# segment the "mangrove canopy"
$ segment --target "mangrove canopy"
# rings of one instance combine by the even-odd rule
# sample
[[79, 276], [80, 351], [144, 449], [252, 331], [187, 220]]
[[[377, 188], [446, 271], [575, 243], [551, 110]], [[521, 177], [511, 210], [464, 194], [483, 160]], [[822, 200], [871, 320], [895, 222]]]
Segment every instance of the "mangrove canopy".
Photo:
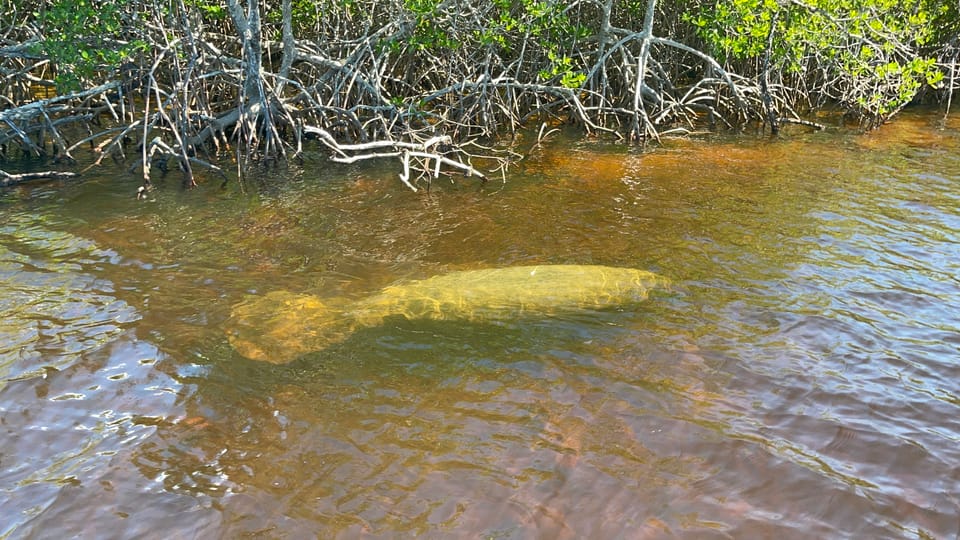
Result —
[[149, 187], [151, 174], [176, 166], [191, 186], [198, 168], [220, 173], [227, 162], [241, 175], [250, 164], [298, 159], [307, 145], [324, 145], [333, 160], [395, 159], [409, 187], [439, 174], [500, 175], [514, 155], [489, 144], [520, 129], [574, 123], [586, 134], [639, 142], [704, 128], [735, 129], [753, 125], [776, 133], [783, 122], [806, 122], [810, 114], [829, 106], [870, 127], [888, 119], [907, 104], [922, 99], [943, 101], [948, 112], [958, 70], [958, 5], [937, 0], [563, 0], [226, 0], [0, 0], [0, 185], [37, 178], [38, 174], [4, 173], [2, 163], [28, 156], [65, 164], [49, 174], [70, 175], [78, 151], [92, 152], [94, 166], [108, 159], [125, 162]]

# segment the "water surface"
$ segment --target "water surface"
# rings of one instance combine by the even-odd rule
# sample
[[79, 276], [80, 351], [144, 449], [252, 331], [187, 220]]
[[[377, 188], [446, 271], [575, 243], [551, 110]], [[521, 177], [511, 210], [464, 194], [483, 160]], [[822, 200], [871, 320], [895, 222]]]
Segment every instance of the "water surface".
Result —
[[[242, 186], [211, 181], [185, 193], [171, 177], [144, 201], [135, 201], [136, 178], [106, 169], [82, 182], [21, 187], [0, 193], [0, 538], [96, 537], [263, 538], [339, 537], [520, 538], [956, 538], [960, 528], [960, 123], [916, 113], [872, 133], [796, 131], [779, 140], [748, 137], [669, 141], [649, 151], [559, 137], [511, 169], [507, 182], [440, 179], [428, 193], [407, 191], [391, 167], [332, 169], [316, 155], [301, 170], [259, 171]], [[282, 367], [252, 362], [231, 351], [225, 335], [230, 308], [246, 296], [282, 289], [331, 297], [360, 298], [396, 281], [473, 268], [549, 263], [625, 266], [660, 272], [674, 284], [638, 308], [498, 324], [391, 320]]]

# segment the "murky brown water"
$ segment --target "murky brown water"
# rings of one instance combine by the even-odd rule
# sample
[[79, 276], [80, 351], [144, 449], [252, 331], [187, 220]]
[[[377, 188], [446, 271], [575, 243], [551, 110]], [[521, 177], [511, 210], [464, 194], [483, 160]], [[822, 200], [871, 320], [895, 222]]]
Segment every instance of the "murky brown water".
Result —
[[[0, 538], [301, 538], [305, 537], [552, 538], [956, 538], [960, 532], [960, 138], [960, 120], [938, 130], [935, 116], [912, 115], [874, 133], [794, 134], [783, 140], [678, 141], [646, 154], [616, 146], [558, 141], [535, 153], [505, 183], [438, 182], [429, 194], [406, 191], [392, 170], [332, 169], [316, 161], [288, 179], [219, 190], [215, 181], [184, 194], [172, 179], [145, 202], [132, 199], [137, 179], [107, 171], [82, 183], [34, 186], [0, 193]], [[361, 296], [399, 279], [426, 277], [452, 270], [539, 263], [590, 263], [648, 269], [670, 277], [675, 286], [637, 309], [509, 324], [392, 321], [283, 367], [246, 361], [231, 350], [224, 333], [231, 306], [247, 294], [283, 289], [333, 296]]]

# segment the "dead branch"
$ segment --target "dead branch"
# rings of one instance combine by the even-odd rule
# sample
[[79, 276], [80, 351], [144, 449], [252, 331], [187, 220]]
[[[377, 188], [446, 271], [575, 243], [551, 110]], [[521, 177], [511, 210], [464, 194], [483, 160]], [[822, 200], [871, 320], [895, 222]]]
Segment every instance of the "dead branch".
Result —
[[[436, 136], [421, 142], [399, 141], [380, 141], [358, 144], [339, 144], [327, 130], [312, 126], [304, 126], [304, 132], [318, 136], [320, 141], [336, 153], [329, 159], [339, 163], [351, 163], [364, 160], [400, 157], [404, 169], [400, 176], [401, 181], [413, 191], [419, 191], [411, 181], [411, 170], [416, 168], [411, 165], [412, 158], [421, 158], [428, 164], [432, 159], [435, 163], [434, 168], [422, 167], [420, 171], [426, 174], [432, 173], [433, 178], [439, 178], [441, 164], [461, 170], [468, 176], [476, 176], [486, 182], [486, 176], [469, 164], [457, 159], [450, 158], [438, 151], [429, 151], [440, 146], [453, 144], [450, 136]], [[391, 150], [386, 152], [375, 152], [381, 149]]]
[[59, 180], [72, 179], [78, 177], [78, 173], [63, 171], [48, 171], [12, 174], [0, 169], [0, 187], [7, 187], [31, 181], [47, 179], [48, 180]]

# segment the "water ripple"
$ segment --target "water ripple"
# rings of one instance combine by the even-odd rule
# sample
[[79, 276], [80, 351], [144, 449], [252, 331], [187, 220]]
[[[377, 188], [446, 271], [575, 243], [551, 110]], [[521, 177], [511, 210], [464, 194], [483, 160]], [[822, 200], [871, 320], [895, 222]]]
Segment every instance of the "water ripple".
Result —
[[105, 345], [140, 318], [139, 312], [115, 296], [112, 283], [84, 271], [87, 266], [101, 264], [114, 264], [118, 258], [116, 254], [99, 248], [91, 241], [51, 229], [28, 215], [12, 214], [0, 229], [0, 320], [0, 373], [7, 381], [41, 375], [45, 369], [62, 369], [84, 353]]

